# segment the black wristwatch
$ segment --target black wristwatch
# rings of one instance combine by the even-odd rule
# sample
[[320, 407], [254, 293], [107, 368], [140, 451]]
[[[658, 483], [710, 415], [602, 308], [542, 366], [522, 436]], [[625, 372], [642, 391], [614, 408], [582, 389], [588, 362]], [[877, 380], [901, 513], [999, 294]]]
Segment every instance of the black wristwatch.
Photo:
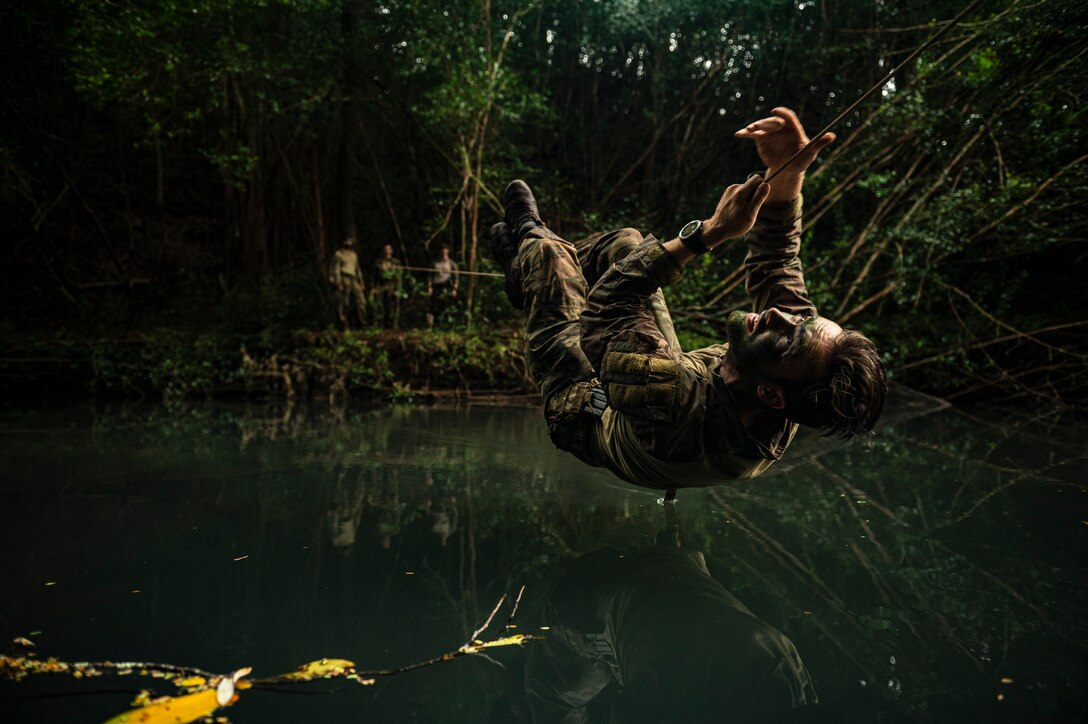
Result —
[[695, 255], [701, 255], [706, 253], [710, 250], [706, 245], [704, 240], [702, 231], [703, 227], [703, 221], [699, 220], [694, 220], [687, 223], [679, 232], [679, 239], [684, 246]]

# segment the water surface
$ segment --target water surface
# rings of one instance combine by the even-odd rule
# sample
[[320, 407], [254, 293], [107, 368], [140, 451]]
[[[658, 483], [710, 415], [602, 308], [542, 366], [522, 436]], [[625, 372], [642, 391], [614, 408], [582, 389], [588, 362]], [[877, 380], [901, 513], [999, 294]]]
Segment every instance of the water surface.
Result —
[[[334, 413], [325, 408], [135, 406], [34, 410], [6, 408], [0, 419], [0, 471], [2, 475], [0, 637], [30, 636], [42, 654], [70, 660], [159, 661], [224, 672], [251, 665], [257, 675], [277, 674], [319, 657], [347, 657], [365, 669], [395, 668], [458, 648], [499, 600], [525, 586], [515, 631], [549, 636], [556, 611], [544, 603], [574, 559], [605, 555], [639, 556], [657, 544], [702, 554], [711, 576], [758, 619], [793, 641], [819, 698], [810, 718], [857, 722], [1078, 721], [1086, 712], [1085, 554], [1088, 531], [1084, 438], [1079, 428], [900, 407], [871, 446], [802, 439], [771, 475], [731, 486], [680, 492], [671, 527], [657, 493], [632, 487], [555, 450], [545, 437], [540, 412], [529, 408], [393, 409]], [[524, 661], [534, 642], [378, 680], [372, 688], [326, 681], [298, 687], [303, 693], [249, 691], [227, 713], [233, 722], [366, 721], [512, 721], [524, 708]], [[143, 681], [131, 679], [0, 682], [0, 708], [27, 721], [102, 721], [124, 710]], [[600, 718], [623, 696], [613, 685], [589, 708]], [[663, 631], [671, 625], [668, 580], [661, 584]], [[723, 624], [709, 620], [684, 622], [715, 637]]]

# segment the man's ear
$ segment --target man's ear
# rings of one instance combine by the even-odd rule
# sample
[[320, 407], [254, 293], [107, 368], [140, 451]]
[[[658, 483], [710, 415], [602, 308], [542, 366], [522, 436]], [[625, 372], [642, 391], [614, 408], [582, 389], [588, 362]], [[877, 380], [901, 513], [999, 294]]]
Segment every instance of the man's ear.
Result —
[[757, 386], [757, 395], [760, 401], [772, 409], [780, 410], [784, 408], [786, 403], [784, 392], [779, 385], [771, 383], [761, 384]]

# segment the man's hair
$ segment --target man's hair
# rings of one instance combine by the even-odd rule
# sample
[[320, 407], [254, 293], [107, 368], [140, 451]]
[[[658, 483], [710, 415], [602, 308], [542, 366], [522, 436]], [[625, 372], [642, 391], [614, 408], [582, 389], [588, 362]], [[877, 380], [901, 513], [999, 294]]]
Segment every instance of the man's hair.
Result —
[[782, 379], [776, 380], [785, 390], [787, 401], [785, 413], [790, 419], [804, 425], [820, 428], [826, 435], [848, 440], [856, 435], [870, 432], [875, 426], [883, 410], [888, 388], [885, 370], [875, 346], [867, 337], [856, 331], [844, 330], [832, 343], [830, 367], [828, 377], [817, 382]]

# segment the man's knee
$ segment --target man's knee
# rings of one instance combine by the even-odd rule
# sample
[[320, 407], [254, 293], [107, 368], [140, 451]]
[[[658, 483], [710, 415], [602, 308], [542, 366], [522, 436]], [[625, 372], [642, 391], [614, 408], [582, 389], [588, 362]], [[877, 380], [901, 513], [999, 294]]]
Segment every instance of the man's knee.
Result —
[[639, 230], [628, 227], [614, 231], [610, 237], [604, 253], [608, 260], [609, 265], [613, 264], [629, 255], [633, 250], [643, 242], [644, 237]]
[[585, 283], [573, 247], [565, 241], [548, 239], [538, 240], [531, 240], [527, 238], [520, 248], [519, 257], [527, 294], [552, 284], [557, 280], [571, 281]]
[[545, 226], [537, 226], [526, 231], [521, 243], [523, 244], [529, 241], [551, 240], [564, 241], [561, 237]]
[[627, 227], [608, 232], [580, 243], [579, 248], [584, 254], [585, 258], [581, 260], [586, 268], [587, 275], [592, 276], [594, 282], [598, 279], [615, 263], [626, 257], [638, 246], [643, 242], [644, 238], [641, 232], [633, 228]]

